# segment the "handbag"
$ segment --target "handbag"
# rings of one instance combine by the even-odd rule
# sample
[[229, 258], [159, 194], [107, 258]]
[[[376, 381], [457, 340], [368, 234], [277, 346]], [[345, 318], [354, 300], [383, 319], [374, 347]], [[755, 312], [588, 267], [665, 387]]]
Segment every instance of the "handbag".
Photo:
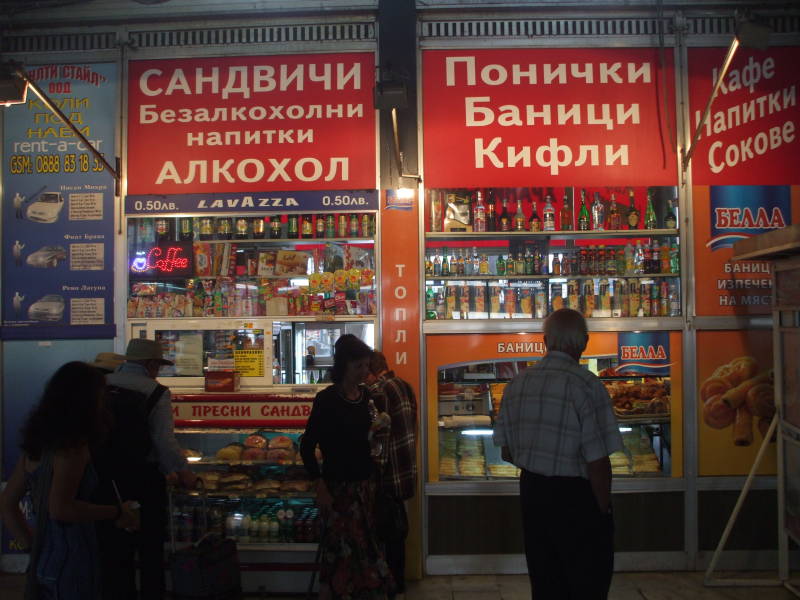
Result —
[[[172, 583], [172, 597], [178, 600], [200, 599], [213, 600], [233, 600], [241, 598], [241, 579], [236, 541], [208, 532], [207, 507], [207, 495], [202, 480], [198, 479], [202, 506], [203, 528], [206, 533], [197, 542], [176, 551], [174, 529], [172, 518], [170, 522], [171, 552], [169, 558], [169, 566]], [[173, 514], [173, 496], [170, 490], [169, 499], [170, 516]]]

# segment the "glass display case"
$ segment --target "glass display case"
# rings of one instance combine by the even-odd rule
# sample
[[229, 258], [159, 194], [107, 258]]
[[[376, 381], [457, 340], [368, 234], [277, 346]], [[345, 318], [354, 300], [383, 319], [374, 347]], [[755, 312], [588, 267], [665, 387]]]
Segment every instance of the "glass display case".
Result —
[[[128, 219], [128, 250], [129, 282], [127, 313], [129, 319], [212, 317], [217, 318], [269, 316], [347, 316], [376, 314], [375, 293], [374, 215], [366, 212], [347, 214], [276, 215], [269, 217], [145, 217]], [[329, 224], [338, 222], [341, 227], [330, 230]]]
[[[438, 369], [436, 406], [438, 415], [438, 466], [439, 480], [491, 480], [519, 477], [519, 468], [502, 460], [499, 447], [494, 446], [492, 439], [494, 421], [499, 412], [505, 387], [515, 375], [534, 364], [538, 359], [519, 358], [447, 365]], [[584, 356], [582, 364], [600, 377], [609, 392], [625, 448], [610, 457], [614, 476], [671, 476], [671, 377], [632, 372], [619, 372], [617, 355]]]
[[[457, 190], [430, 190], [428, 196], [425, 241], [425, 320], [456, 319], [542, 319], [557, 308], [568, 307], [582, 312], [587, 318], [672, 317], [681, 316], [680, 245], [675, 187], [643, 188], [599, 188], [532, 188]], [[588, 197], [594, 198], [589, 209]]]
[[319, 512], [314, 504], [315, 490], [305, 470], [299, 451], [299, 441], [313, 402], [313, 393], [190, 393], [178, 391], [172, 395], [176, 437], [192, 469], [202, 481], [202, 488], [189, 492], [173, 492], [170, 531], [178, 543], [195, 541], [206, 530], [236, 539], [243, 548], [254, 550], [286, 549], [301, 550], [318, 541]]

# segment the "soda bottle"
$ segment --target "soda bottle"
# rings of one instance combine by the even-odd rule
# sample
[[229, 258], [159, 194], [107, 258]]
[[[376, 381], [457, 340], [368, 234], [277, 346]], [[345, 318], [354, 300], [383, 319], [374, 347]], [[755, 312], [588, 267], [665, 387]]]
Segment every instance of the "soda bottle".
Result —
[[266, 234], [266, 227], [265, 218], [259, 217], [251, 219], [251, 229], [253, 237], [259, 239], [263, 239]]
[[325, 219], [323, 215], [317, 215], [315, 219], [315, 238], [324, 238], [325, 236], [326, 225], [325, 224]]
[[249, 223], [247, 218], [243, 217], [237, 217], [235, 223], [235, 239], [247, 239], [249, 236]]
[[199, 222], [199, 234], [200, 240], [206, 241], [207, 240], [212, 240], [214, 237], [214, 223], [212, 217], [202, 217]]
[[189, 241], [193, 240], [193, 219], [190, 217], [182, 217], [180, 220], [180, 239], [183, 241]]
[[300, 223], [300, 231], [302, 239], [309, 239], [313, 238], [314, 234], [313, 219], [312, 215], [306, 214], [307, 215], [302, 215]]
[[281, 217], [278, 215], [274, 215], [270, 217], [270, 239], [280, 239], [282, 234], [282, 228]]
[[171, 237], [171, 232], [170, 221], [166, 218], [155, 218], [154, 224], [156, 239], [158, 242], [162, 242], [169, 241]]
[[226, 240], [230, 240], [232, 235], [232, 226], [231, 219], [226, 217], [216, 219], [216, 235], [217, 239]]
[[299, 216], [295, 214], [289, 214], [287, 222], [287, 237], [290, 239], [295, 239], [299, 238], [300, 231], [299, 230]]

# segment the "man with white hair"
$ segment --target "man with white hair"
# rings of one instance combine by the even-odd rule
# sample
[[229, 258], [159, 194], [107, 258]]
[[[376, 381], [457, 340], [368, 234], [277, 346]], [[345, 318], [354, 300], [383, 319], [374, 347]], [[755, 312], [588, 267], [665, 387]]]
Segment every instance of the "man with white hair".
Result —
[[549, 316], [544, 322], [544, 340], [548, 352], [541, 361], [517, 375], [506, 387], [494, 431], [494, 444], [502, 447], [503, 459], [521, 468], [520, 493], [525, 551], [533, 596], [538, 600], [573, 598], [588, 600], [607, 598], [613, 571], [613, 519], [611, 511], [611, 469], [609, 455], [624, 448], [610, 398], [601, 381], [578, 362], [589, 340], [586, 323], [580, 312], [562, 308]]

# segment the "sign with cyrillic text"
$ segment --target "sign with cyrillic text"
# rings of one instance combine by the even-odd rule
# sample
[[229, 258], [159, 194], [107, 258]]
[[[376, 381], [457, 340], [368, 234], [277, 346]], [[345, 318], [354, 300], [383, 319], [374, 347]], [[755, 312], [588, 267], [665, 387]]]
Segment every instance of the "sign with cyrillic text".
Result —
[[428, 50], [423, 52], [423, 123], [426, 183], [430, 187], [464, 187], [550, 185], [585, 186], [589, 185], [646, 186], [675, 185], [677, 174], [673, 138], [675, 129], [672, 55], [651, 48], [591, 49]]
[[240, 402], [235, 396], [229, 401], [219, 401], [216, 396], [214, 401], [205, 401], [193, 396], [179, 397], [173, 399], [172, 407], [175, 425], [182, 427], [197, 427], [236, 426], [249, 427], [301, 427], [305, 425], [311, 410], [313, 398], [267, 398], [263, 401], [252, 401], [252, 396]]
[[[713, 103], [692, 158], [692, 176], [694, 185], [784, 185], [800, 183], [800, 144], [798, 128], [800, 117], [797, 95], [800, 47], [775, 47], [762, 51], [740, 47]], [[690, 123], [693, 130], [697, 127], [712, 91], [726, 53], [726, 48], [690, 48], [688, 52], [690, 107]]]
[[770, 312], [772, 299], [772, 279], [770, 262], [756, 260], [734, 261], [732, 247], [736, 241], [790, 225], [800, 210], [800, 187], [796, 186], [697, 186], [693, 187], [694, 225], [694, 247], [696, 292], [696, 314], [706, 316], [765, 314]]
[[128, 152], [129, 194], [182, 194], [204, 192], [235, 192], [295, 190], [376, 189], [376, 133], [372, 94], [374, 82], [374, 55], [370, 53], [345, 53], [134, 61], [130, 62]]

